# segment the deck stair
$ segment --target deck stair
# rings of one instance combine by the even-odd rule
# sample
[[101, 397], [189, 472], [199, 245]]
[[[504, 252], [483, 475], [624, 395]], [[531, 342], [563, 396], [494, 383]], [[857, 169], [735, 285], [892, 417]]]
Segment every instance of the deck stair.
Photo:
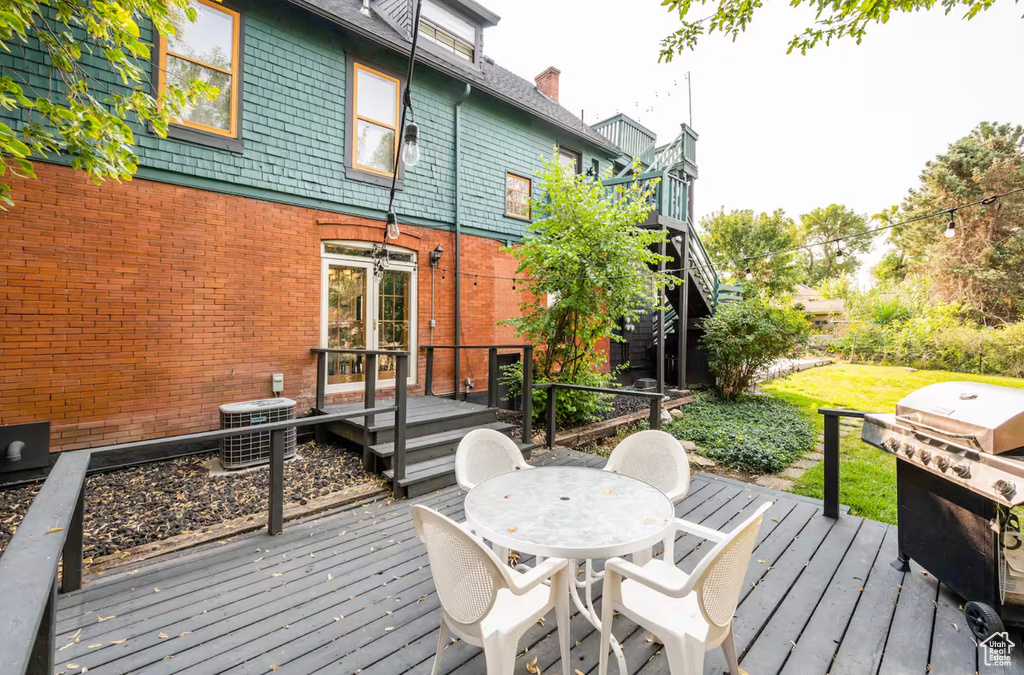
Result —
[[[497, 408], [435, 396], [422, 396], [408, 398], [406, 460], [406, 476], [398, 482], [409, 497], [418, 496], [455, 484], [455, 452], [460, 442], [471, 430], [484, 428], [492, 429], [510, 436], [517, 426], [498, 421]], [[367, 468], [381, 473], [389, 481], [393, 481], [392, 462], [394, 450], [394, 413], [376, 415], [368, 427], [363, 416], [328, 425], [328, 430], [346, 440], [348, 444], [362, 448]], [[323, 411], [329, 413], [360, 409], [363, 403], [326, 406]], [[526, 459], [537, 445], [516, 441]], [[393, 405], [391, 400], [378, 401], [381, 407]]]

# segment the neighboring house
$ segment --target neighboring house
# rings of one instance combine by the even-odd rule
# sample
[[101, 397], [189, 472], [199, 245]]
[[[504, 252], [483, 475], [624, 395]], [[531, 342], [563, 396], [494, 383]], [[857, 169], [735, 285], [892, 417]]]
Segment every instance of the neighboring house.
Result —
[[845, 324], [845, 301], [841, 299], [823, 299], [820, 293], [812, 288], [802, 284], [796, 286], [794, 290], [794, 306], [800, 307], [807, 315], [813, 326], [813, 331], [817, 334], [826, 334], [835, 335], [842, 331]]
[[[0, 424], [50, 420], [52, 450], [66, 450], [189, 432], [216, 426], [218, 404], [270, 396], [272, 373], [284, 373], [283, 395], [298, 400], [300, 415], [314, 404], [317, 372], [311, 348], [320, 346], [411, 350], [414, 359], [408, 384], [413, 395], [422, 394], [425, 369], [422, 346], [429, 344], [504, 344], [520, 342], [498, 321], [509, 316], [523, 298], [509, 281], [517, 262], [501, 248], [519, 242], [531, 217], [524, 198], [539, 191], [533, 175], [553, 149], [579, 172], [622, 171], [634, 155], [649, 158], [654, 138], [616, 137], [612, 128], [640, 127], [623, 116], [592, 127], [558, 104], [559, 70], [550, 67], [531, 84], [486, 57], [484, 32], [500, 18], [471, 0], [424, 0], [412, 99], [424, 157], [407, 171], [395, 157], [400, 100], [411, 42], [412, 0], [278, 0], [274, 2], [193, 0], [200, 17], [171, 40], [158, 40], [151, 86], [202, 75], [221, 88], [221, 96], [190, 108], [165, 140], [135, 124], [140, 167], [134, 180], [97, 186], [59, 160], [37, 164], [38, 180], [15, 180], [12, 208], [1, 217], [0, 295], [5, 316], [0, 363]], [[685, 126], [679, 138], [658, 152], [666, 179], [659, 192], [659, 208], [683, 233], [690, 218], [695, 134]], [[331, 354], [327, 364], [327, 396], [331, 402], [360, 399], [365, 374], [357, 357]], [[395, 170], [398, 188], [395, 206], [401, 229], [386, 270], [376, 279], [370, 252], [383, 238], [389, 187]], [[36, 41], [1, 57], [6, 68], [24, 73], [36, 87], [47, 87], [49, 69]], [[437, 354], [434, 391], [452, 393], [454, 378], [452, 352]], [[486, 383], [487, 352], [464, 355], [459, 374]], [[703, 271], [692, 301], [711, 306], [714, 280]], [[377, 378], [383, 391], [394, 386], [394, 362], [382, 357]], [[92, 78], [113, 90], [120, 86], [110, 71], [93, 70]], [[429, 260], [438, 246], [444, 251], [436, 268]], [[157, 38], [143, 25], [143, 39]]]

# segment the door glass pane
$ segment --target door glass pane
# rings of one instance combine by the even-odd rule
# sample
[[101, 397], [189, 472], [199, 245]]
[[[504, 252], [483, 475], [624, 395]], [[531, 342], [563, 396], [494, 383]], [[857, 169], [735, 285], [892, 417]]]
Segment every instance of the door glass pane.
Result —
[[[384, 350], [408, 351], [410, 347], [410, 291], [411, 273], [393, 270], [384, 270], [379, 287], [378, 320], [378, 329], [379, 349]], [[390, 356], [380, 356], [379, 378], [383, 380], [395, 378], [395, 358]]]
[[[363, 268], [330, 265], [328, 273], [327, 348], [343, 348], [366, 349], [366, 331], [365, 320], [367, 271]], [[363, 356], [349, 354], [329, 354], [327, 362], [327, 384], [339, 384], [364, 381]]]

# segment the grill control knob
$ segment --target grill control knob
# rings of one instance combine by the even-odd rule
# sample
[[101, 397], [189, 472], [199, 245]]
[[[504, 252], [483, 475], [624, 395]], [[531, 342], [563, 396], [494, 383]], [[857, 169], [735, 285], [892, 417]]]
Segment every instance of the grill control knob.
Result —
[[932, 454], [929, 450], [922, 448], [918, 452], [918, 457], [924, 464], [928, 464], [931, 460]]
[[900, 448], [908, 458], [913, 456], [915, 449], [913, 445], [907, 442], [903, 442]]
[[899, 440], [895, 437], [889, 437], [883, 441], [882, 446], [892, 452], [896, 452], [898, 449], [900, 444]]
[[993, 488], [1001, 495], [1006, 498], [1010, 498], [1016, 491], [1015, 484], [1011, 481], [1000, 479], [993, 484]]
[[940, 471], [944, 472], [948, 469], [949, 465], [949, 458], [943, 455], [940, 455], [935, 458], [935, 465]]
[[967, 479], [971, 477], [970, 466], [966, 463], [962, 462], [953, 466], [953, 471], [959, 478]]

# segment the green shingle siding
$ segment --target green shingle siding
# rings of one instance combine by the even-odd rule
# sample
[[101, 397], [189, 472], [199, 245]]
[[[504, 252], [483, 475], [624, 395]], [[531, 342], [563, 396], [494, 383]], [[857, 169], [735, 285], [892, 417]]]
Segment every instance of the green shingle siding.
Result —
[[[242, 6], [244, 21], [243, 113], [240, 126], [245, 151], [235, 153], [173, 139], [161, 139], [134, 123], [142, 177], [165, 179], [178, 173], [173, 182], [256, 196], [266, 193], [268, 198], [373, 215], [386, 209], [388, 189], [344, 178], [346, 58], [356, 57], [395, 70], [405, 70], [401, 59], [372, 45], [356, 42], [317, 20], [279, 6], [251, 3]], [[461, 171], [463, 225], [475, 231], [485, 231], [499, 238], [518, 238], [523, 232], [523, 222], [504, 217], [504, 179], [508, 169], [529, 175], [540, 168], [540, 154], [550, 155], [560, 136], [568, 145], [585, 150], [583, 167], [590, 167], [592, 157], [585, 145], [541, 121], [475, 91], [463, 105]], [[446, 227], [455, 221], [454, 103], [464, 92], [464, 85], [421, 67], [414, 77], [412, 97], [423, 146], [423, 161], [405, 174], [404, 189], [396, 196], [395, 211], [410, 222]], [[31, 39], [26, 46], [0, 58], [0, 63], [29, 74], [28, 80], [42, 90], [49, 86], [45, 55]], [[120, 83], [99, 58], [82, 59], [105, 88], [116, 89]], [[608, 157], [600, 156], [602, 169], [608, 165]]]

